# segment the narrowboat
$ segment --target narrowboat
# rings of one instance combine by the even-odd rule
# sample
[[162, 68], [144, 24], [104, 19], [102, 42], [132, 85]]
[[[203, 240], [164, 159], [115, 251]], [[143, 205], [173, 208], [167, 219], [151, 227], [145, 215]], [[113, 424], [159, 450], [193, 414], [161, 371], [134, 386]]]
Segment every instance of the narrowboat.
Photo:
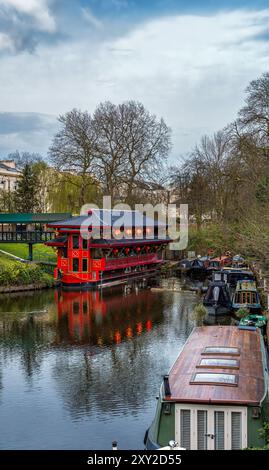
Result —
[[218, 271], [213, 272], [212, 275], [212, 280], [219, 281], [223, 281], [229, 284], [229, 287], [234, 288], [236, 287], [238, 281], [243, 280], [248, 280], [253, 281], [257, 280], [253, 272], [249, 270], [245, 269], [233, 268], [224, 267], [224, 268]]
[[172, 440], [176, 441], [180, 447], [189, 450], [219, 450], [240, 449], [263, 446], [265, 443], [259, 432], [263, 425], [269, 418], [268, 370], [265, 346], [259, 329], [254, 328], [250, 330], [235, 326], [204, 326], [195, 328], [185, 344], [168, 375], [164, 377], [160, 390], [155, 417], [150, 427], [146, 432], [144, 441], [147, 450], [152, 450], [165, 446]]
[[199, 258], [194, 258], [196, 259], [185, 259], [180, 262], [180, 268], [181, 272], [189, 276], [194, 277], [202, 277], [206, 276], [207, 272], [207, 270], [204, 262]]
[[94, 288], [124, 284], [130, 279], [144, 279], [156, 276], [163, 262], [163, 255], [164, 249], [171, 240], [167, 236], [166, 230], [167, 226], [164, 222], [154, 220], [136, 211], [92, 209], [86, 214], [49, 224], [56, 232], [56, 238], [44, 244], [57, 248], [57, 267], [54, 272], [54, 277], [62, 288], [69, 289]]
[[239, 325], [242, 326], [247, 326], [249, 327], [254, 326], [260, 329], [263, 335], [267, 334], [266, 333], [266, 328], [267, 322], [268, 320], [266, 316], [255, 314], [250, 314], [240, 320]]
[[232, 309], [237, 310], [240, 308], [245, 308], [254, 313], [258, 313], [261, 309], [260, 297], [256, 287], [255, 281], [249, 280], [243, 280], [237, 282], [236, 289], [232, 297]]
[[203, 300], [203, 304], [206, 308], [209, 315], [224, 315], [230, 312], [231, 308], [231, 300], [230, 293], [228, 287], [226, 283], [222, 281], [214, 281], [210, 283]]

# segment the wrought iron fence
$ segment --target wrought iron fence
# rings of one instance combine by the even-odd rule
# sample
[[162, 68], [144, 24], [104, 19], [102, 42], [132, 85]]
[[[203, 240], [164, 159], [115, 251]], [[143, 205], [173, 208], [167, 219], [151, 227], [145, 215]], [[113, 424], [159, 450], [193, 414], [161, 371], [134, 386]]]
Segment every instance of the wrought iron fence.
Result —
[[53, 232], [32, 231], [12, 232], [1, 232], [0, 230], [0, 243], [9, 242], [36, 243], [40, 243], [45, 242], [51, 240], [55, 237], [55, 233]]

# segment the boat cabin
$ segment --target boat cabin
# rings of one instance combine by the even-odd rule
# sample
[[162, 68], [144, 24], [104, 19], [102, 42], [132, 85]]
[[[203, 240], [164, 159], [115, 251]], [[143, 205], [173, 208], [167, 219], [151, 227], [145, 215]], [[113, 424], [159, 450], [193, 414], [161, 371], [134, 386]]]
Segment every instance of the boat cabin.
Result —
[[155, 449], [166, 445], [170, 440], [174, 440], [182, 447], [189, 450], [218, 450], [241, 449], [249, 447], [256, 447], [264, 445], [264, 441], [260, 436], [259, 431], [268, 417], [268, 374], [265, 348], [259, 329], [254, 328], [250, 330], [233, 326], [202, 326], [194, 329], [167, 376], [165, 376], [160, 390], [155, 418], [146, 434], [145, 439], [147, 449]]
[[220, 281], [214, 281], [210, 283], [203, 300], [203, 304], [207, 309], [208, 315], [224, 315], [230, 312], [231, 306], [231, 302], [230, 293], [226, 282]]
[[57, 266], [54, 276], [64, 288], [95, 288], [99, 286], [114, 285], [126, 282], [128, 278], [142, 279], [156, 275], [163, 261], [163, 250], [171, 240], [166, 236], [166, 224], [152, 219], [135, 211], [110, 211], [91, 209], [88, 214], [49, 224], [56, 232], [56, 237], [45, 244], [57, 249]]
[[233, 295], [232, 302], [232, 308], [234, 309], [245, 308], [254, 311], [258, 312], [261, 308], [260, 298], [259, 294], [257, 290], [255, 281], [249, 280], [237, 281], [236, 289]]
[[230, 287], [234, 288], [239, 280], [251, 280], [255, 281], [255, 276], [253, 272], [249, 270], [236, 268], [227, 268], [227, 267], [217, 271], [213, 272], [212, 277], [214, 282], [215, 281], [223, 281], [229, 284]]

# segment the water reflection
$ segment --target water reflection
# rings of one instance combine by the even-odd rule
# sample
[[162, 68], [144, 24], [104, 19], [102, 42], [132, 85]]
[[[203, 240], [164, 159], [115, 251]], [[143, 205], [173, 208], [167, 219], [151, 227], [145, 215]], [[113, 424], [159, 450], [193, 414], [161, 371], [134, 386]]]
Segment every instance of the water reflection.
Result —
[[[81, 292], [67, 292], [63, 291], [55, 292], [55, 299], [58, 309], [58, 336], [56, 340], [57, 343], [85, 344], [96, 345], [100, 347], [114, 343], [118, 344], [124, 340], [129, 339], [140, 334], [144, 331], [150, 331], [155, 323], [160, 321], [164, 306], [162, 302], [148, 290], [141, 290], [137, 293], [132, 291], [125, 295], [120, 292], [108, 292], [102, 293], [98, 291], [93, 292], [89, 291]], [[93, 348], [92, 353], [96, 352], [98, 348]]]
[[158, 393], [162, 375], [168, 371], [194, 325], [192, 310], [197, 298], [195, 293], [186, 291], [172, 292], [154, 292], [148, 289], [140, 290], [134, 289], [125, 291], [121, 288], [102, 292], [82, 292], [46, 291], [25, 295], [2, 296], [0, 303], [0, 360], [2, 364], [2, 390], [0, 394], [0, 416], [1, 448], [97, 448], [109, 448], [113, 439], [119, 440], [121, 448], [143, 448], [143, 435], [153, 416], [155, 408], [155, 397]]

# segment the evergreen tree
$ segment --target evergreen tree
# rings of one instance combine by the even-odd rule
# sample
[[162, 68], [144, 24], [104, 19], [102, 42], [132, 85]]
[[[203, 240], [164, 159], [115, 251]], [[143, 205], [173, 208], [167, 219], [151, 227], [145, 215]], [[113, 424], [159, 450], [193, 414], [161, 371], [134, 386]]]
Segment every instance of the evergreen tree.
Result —
[[15, 207], [17, 212], [34, 212], [38, 211], [39, 207], [39, 183], [37, 175], [34, 171], [32, 165], [27, 163], [24, 168], [22, 172], [22, 176], [18, 182], [17, 188], [14, 195]]

